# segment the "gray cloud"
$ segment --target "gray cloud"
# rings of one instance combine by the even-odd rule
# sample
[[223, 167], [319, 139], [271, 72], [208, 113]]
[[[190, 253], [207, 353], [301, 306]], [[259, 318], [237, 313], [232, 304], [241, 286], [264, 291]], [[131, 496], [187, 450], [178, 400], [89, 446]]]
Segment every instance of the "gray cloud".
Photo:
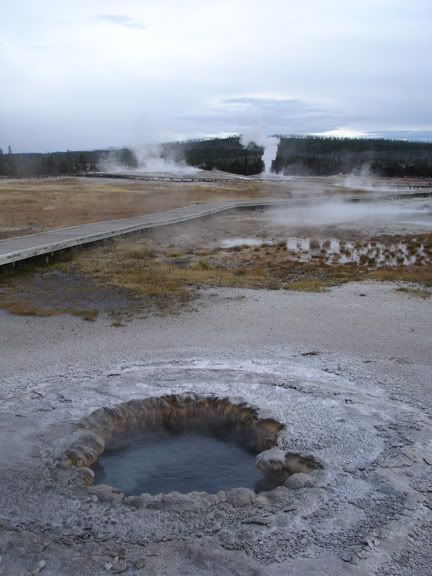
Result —
[[422, 130], [411, 130], [407, 129], [403, 130], [390, 130], [380, 131], [377, 136], [385, 138], [393, 139], [397, 139], [417, 141], [432, 141], [432, 128]]
[[322, 107], [297, 99], [262, 97], [239, 96], [224, 98], [217, 102], [209, 109], [201, 114], [195, 115], [187, 115], [177, 120], [183, 124], [183, 128], [191, 127], [198, 132], [203, 125], [213, 134], [231, 132], [240, 133], [259, 130], [268, 134], [305, 134], [313, 131], [312, 126], [317, 131], [326, 131], [343, 122], [343, 116]]
[[335, 132], [416, 138], [428, 138], [432, 131], [430, 55], [432, 51], [432, 3], [428, 0], [365, 0], [355, 3], [344, 0], [304, 0], [301, 4], [285, 0], [181, 0], [103, 0], [87, 0], [59, 4], [52, 0], [3, 0], [0, 24], [0, 73], [3, 87], [0, 111], [0, 146], [4, 149], [9, 143], [16, 151], [100, 147], [132, 144], [176, 137], [183, 138], [228, 133], [255, 132], [275, 134]]
[[126, 28], [145, 29], [149, 27], [147, 25], [134, 19], [127, 15], [121, 14], [98, 14], [98, 19], [102, 21], [109, 22], [107, 23], [128, 27]]

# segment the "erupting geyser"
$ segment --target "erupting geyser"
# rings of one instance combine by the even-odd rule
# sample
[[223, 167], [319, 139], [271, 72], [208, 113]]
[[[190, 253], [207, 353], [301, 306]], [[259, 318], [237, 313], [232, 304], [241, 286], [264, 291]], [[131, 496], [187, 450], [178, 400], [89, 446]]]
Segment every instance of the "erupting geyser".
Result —
[[262, 158], [264, 165], [264, 175], [270, 175], [273, 162], [276, 158], [280, 139], [277, 137], [273, 136], [271, 137], [266, 137], [263, 143], [264, 149]]
[[264, 175], [270, 175], [273, 162], [276, 158], [280, 141], [280, 138], [276, 136], [267, 136], [261, 133], [257, 134], [250, 133], [252, 134], [241, 135], [240, 140], [243, 146], [247, 146], [248, 144], [253, 143], [263, 148], [262, 160], [264, 165]]

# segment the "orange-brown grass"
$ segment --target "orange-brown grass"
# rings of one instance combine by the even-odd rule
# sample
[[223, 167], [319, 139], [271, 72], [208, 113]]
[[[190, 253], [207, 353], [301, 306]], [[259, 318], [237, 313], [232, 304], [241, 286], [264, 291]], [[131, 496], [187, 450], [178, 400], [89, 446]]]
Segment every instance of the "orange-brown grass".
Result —
[[29, 316], [48, 317], [52, 316], [56, 314], [56, 310], [42, 308], [30, 302], [22, 301], [15, 301], [3, 302], [3, 308], [10, 313], [17, 315], [24, 316]]
[[[194, 298], [199, 287], [229, 287], [263, 289], [282, 289], [312, 292], [321, 292], [347, 282], [367, 280], [386, 281], [400, 281], [432, 288], [432, 264], [426, 260], [422, 265], [387, 267], [371, 269], [370, 263], [360, 264], [330, 264], [321, 259], [305, 262], [292, 261], [278, 244], [268, 244], [261, 247], [242, 247], [238, 250], [213, 247], [204, 247], [194, 250], [180, 245], [174, 248], [157, 239], [158, 235], [147, 234], [133, 239], [120, 238], [108, 243], [77, 252], [71, 260], [47, 266], [48, 271], [56, 268], [63, 273], [63, 282], [67, 282], [67, 275], [78, 274], [84, 283], [90, 283], [98, 299], [99, 291], [103, 288], [103, 298], [109, 298], [112, 303], [113, 289], [121, 289], [132, 296], [127, 313], [133, 314], [157, 309], [172, 312], [182, 309]], [[82, 317], [87, 320], [95, 320], [98, 310], [79, 310], [65, 299], [63, 307], [50, 306], [49, 295], [44, 293], [43, 308], [38, 307], [36, 298], [32, 298], [31, 282], [26, 284], [17, 277], [11, 277], [2, 283], [2, 295], [0, 306], [16, 314], [48, 316], [54, 314], [71, 313]], [[123, 313], [110, 312], [114, 319], [113, 326], [122, 326]], [[29, 278], [34, 274], [44, 274], [44, 268], [26, 272]]]
[[175, 183], [165, 182], [104, 180], [76, 178], [54, 178], [52, 179], [0, 180], [0, 237], [15, 236], [51, 228], [58, 228], [113, 219], [127, 218], [147, 213], [171, 209], [196, 203], [217, 200], [257, 198], [271, 194], [271, 189], [259, 183], [245, 180], [235, 180], [231, 183]]
[[166, 301], [171, 299], [184, 301], [190, 298], [197, 287], [235, 287], [321, 291], [350, 281], [369, 280], [380, 280], [416, 282], [432, 285], [432, 265], [388, 268], [371, 270], [369, 265], [345, 264], [327, 264], [321, 260], [303, 263], [289, 260], [277, 244], [263, 246], [257, 251], [256, 247], [243, 247], [239, 250], [230, 249], [200, 250], [185, 253], [164, 249], [148, 241], [133, 241], [118, 239], [110, 246], [96, 248], [80, 254], [75, 262], [81, 272], [92, 276], [103, 282], [131, 290], [139, 294]]
[[419, 288], [410, 286], [404, 286], [402, 287], [398, 287], [396, 290], [399, 292], [401, 292], [413, 297], [424, 299], [432, 298], [432, 290], [428, 290], [423, 288]]
[[257, 286], [266, 283], [266, 276], [264, 271], [256, 267], [250, 267], [246, 274], [240, 269], [236, 270], [214, 266], [210, 262], [194, 255], [186, 266], [180, 266], [175, 263], [176, 257], [168, 256], [169, 252], [159, 252], [149, 243], [137, 243], [126, 240], [118, 240], [111, 246], [104, 246], [81, 253], [76, 259], [75, 264], [81, 272], [92, 276], [99, 281], [130, 290], [145, 297], [157, 298], [166, 303], [169, 299], [185, 301], [190, 298], [195, 287], [203, 286], [246, 287], [252, 285]]
[[56, 308], [43, 308], [31, 302], [20, 300], [13, 300], [13, 299], [2, 303], [3, 309], [12, 314], [20, 316], [50, 317], [61, 314], [70, 314], [81, 318], [86, 321], [95, 321], [99, 315], [99, 311], [95, 309], [91, 310], [74, 310], [66, 307]]

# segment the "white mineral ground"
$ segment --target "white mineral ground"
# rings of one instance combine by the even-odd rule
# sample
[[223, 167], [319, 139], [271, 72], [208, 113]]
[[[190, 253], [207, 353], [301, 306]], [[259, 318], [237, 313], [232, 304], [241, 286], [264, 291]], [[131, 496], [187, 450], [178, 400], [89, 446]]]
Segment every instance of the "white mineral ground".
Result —
[[[432, 380], [431, 349], [432, 303], [395, 290], [395, 284], [353, 283], [320, 294], [285, 291], [203, 290], [195, 312], [132, 321], [126, 328], [113, 328], [103, 316], [92, 324], [73, 317], [27, 318], [0, 312], [1, 379], [0, 396], [0, 573], [9, 576], [25, 574], [62, 575], [120, 573], [134, 575], [391, 575], [430, 575], [431, 558], [432, 502]], [[89, 488], [65, 484], [55, 464], [69, 440], [74, 423], [98, 407], [116, 404], [129, 399], [188, 391], [226, 396], [258, 407], [261, 415], [274, 417], [287, 426], [280, 436], [281, 448], [315, 454], [327, 464], [319, 473], [293, 475], [284, 486], [258, 496], [254, 503], [224, 496], [211, 500], [198, 494], [161, 496], [136, 509], [118, 494], [97, 495]]]

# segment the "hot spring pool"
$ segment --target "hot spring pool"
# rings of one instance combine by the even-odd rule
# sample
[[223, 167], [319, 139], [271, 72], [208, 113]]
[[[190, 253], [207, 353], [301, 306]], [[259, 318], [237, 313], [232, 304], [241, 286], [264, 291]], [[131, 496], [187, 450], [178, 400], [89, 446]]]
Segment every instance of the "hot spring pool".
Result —
[[232, 441], [190, 431], [174, 434], [163, 430], [153, 433], [148, 433], [111, 450], [106, 450], [99, 458], [94, 466], [95, 484], [107, 484], [117, 488], [127, 495], [138, 495], [144, 493], [153, 494], [173, 492], [187, 493], [194, 491], [202, 491], [213, 493], [238, 487], [255, 489], [257, 484], [263, 477], [255, 463], [255, 453], [247, 451]]

